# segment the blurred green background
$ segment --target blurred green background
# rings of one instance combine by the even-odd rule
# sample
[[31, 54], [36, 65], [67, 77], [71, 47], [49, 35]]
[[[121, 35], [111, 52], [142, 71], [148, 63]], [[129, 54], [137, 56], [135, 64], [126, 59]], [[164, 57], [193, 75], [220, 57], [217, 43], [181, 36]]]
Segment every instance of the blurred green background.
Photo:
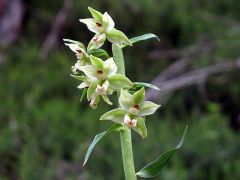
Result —
[[[95, 149], [86, 166], [82, 166], [83, 161], [86, 150], [95, 135], [111, 126], [111, 122], [98, 122], [100, 115], [113, 108], [103, 103], [96, 110], [92, 110], [86, 101], [79, 103], [81, 92], [76, 88], [79, 82], [70, 77], [71, 67], [76, 61], [74, 54], [63, 44], [62, 37], [77, 40], [87, 44], [93, 35], [78, 19], [91, 17], [86, 7], [90, 6], [102, 12], [108, 11], [115, 21], [116, 27], [124, 32], [129, 38], [151, 32], [157, 34], [162, 42], [148, 41], [137, 44], [124, 50], [126, 62], [127, 76], [134, 81], [153, 82], [163, 90], [159, 93], [148, 91], [148, 98], [163, 105], [155, 115], [147, 118], [148, 138], [143, 141], [137, 134], [133, 135], [133, 144], [136, 170], [139, 169], [163, 152], [172, 148], [177, 144], [186, 124], [190, 125], [189, 130], [183, 147], [155, 179], [171, 180], [202, 179], [216, 180], [220, 179], [229, 180], [235, 180], [240, 179], [240, 74], [239, 70], [240, 62], [240, 0], [145, 0], [120, 1], [112, 0], [33, 0], [0, 0], [0, 180], [12, 179], [31, 180], [51, 180], [55, 179], [66, 180], [78, 179], [83, 180], [119, 180], [124, 179], [119, 138], [117, 133], [107, 136]], [[109, 43], [105, 43], [104, 48], [111, 51]]]

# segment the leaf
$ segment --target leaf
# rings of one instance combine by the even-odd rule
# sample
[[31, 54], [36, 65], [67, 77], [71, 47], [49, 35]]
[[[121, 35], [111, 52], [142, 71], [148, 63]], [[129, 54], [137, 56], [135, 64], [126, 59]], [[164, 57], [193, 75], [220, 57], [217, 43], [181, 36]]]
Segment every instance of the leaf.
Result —
[[115, 131], [119, 131], [123, 129], [123, 126], [119, 124], [114, 124], [113, 126], [108, 129], [108, 130], [103, 132], [96, 135], [93, 140], [89, 147], [85, 156], [83, 167], [85, 165], [88, 160], [90, 155], [93, 150], [93, 149], [98, 142], [104, 137], [110, 133]]
[[90, 50], [88, 53], [96, 57], [103, 59], [108, 59], [110, 56], [109, 55], [105, 50], [101, 49], [92, 49], [94, 50]]
[[[158, 40], [159, 42], [160, 40], [155, 34], [149, 33], [147, 34], [146, 34], [132, 38], [130, 40], [132, 44], [136, 43], [140, 41], [146, 40], [154, 38]], [[121, 47], [123, 48], [127, 46], [127, 44], [123, 44]]]
[[151, 88], [157, 90], [161, 90], [156, 86], [154, 85], [149, 83], [139, 82], [133, 82], [135, 88], [142, 87], [146, 87]]
[[170, 159], [175, 153], [182, 145], [183, 144], [187, 131], [188, 127], [187, 125], [182, 136], [181, 140], [177, 146], [173, 149], [163, 153], [162, 155], [152, 162], [144, 167], [138, 172], [136, 174], [140, 177], [146, 178], [150, 178], [154, 177], [159, 174], [161, 170], [167, 163]]

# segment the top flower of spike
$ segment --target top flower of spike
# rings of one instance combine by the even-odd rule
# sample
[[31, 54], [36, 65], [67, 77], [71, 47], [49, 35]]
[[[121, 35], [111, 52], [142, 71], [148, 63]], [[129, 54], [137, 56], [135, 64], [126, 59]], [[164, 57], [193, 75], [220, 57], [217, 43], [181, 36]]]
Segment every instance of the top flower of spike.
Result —
[[95, 9], [88, 7], [90, 8], [88, 8], [93, 17], [93, 18], [80, 19], [80, 22], [86, 24], [89, 30], [95, 33], [95, 35], [90, 42], [87, 49], [88, 51], [93, 49], [97, 49], [101, 47], [104, 43], [107, 38], [111, 43], [119, 44], [123, 44], [132, 45], [131, 41], [130, 41], [124, 33], [114, 28], [115, 24], [113, 20], [106, 11], [104, 14], [103, 14], [96, 10], [93, 10]]

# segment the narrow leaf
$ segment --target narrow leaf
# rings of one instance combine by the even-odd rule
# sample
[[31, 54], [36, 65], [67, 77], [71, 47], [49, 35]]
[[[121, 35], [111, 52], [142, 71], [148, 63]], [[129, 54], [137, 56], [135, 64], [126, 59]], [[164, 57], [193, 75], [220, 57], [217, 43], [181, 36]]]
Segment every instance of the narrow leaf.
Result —
[[185, 130], [182, 136], [181, 140], [177, 146], [173, 149], [163, 153], [162, 155], [152, 162], [144, 167], [138, 172], [136, 174], [140, 177], [146, 178], [150, 178], [154, 177], [159, 174], [161, 170], [167, 163], [170, 159], [180, 147], [181, 147], [183, 143], [187, 132], [188, 126], [186, 126]]
[[122, 130], [123, 126], [119, 124], [114, 124], [113, 126], [108, 129], [108, 130], [103, 132], [96, 135], [93, 140], [89, 147], [85, 156], [83, 167], [85, 165], [88, 160], [90, 155], [93, 150], [93, 149], [98, 142], [104, 137], [110, 133], [115, 131], [119, 131]]
[[[153, 39], [153, 38], [158, 40], [159, 42], [160, 40], [155, 34], [149, 33], [147, 34], [146, 34], [132, 38], [130, 40], [132, 44], [139, 42], [144, 40]], [[127, 46], [127, 44], [123, 44], [122, 47], [123, 48]]]
[[161, 90], [156, 86], [154, 85], [149, 83], [139, 82], [133, 82], [135, 88], [147, 87], [150, 88], [157, 90]]

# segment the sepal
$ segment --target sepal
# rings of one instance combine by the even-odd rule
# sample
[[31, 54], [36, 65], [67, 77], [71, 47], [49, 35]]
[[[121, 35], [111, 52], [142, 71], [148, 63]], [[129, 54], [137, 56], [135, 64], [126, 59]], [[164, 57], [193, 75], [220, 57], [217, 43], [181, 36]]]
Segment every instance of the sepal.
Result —
[[122, 124], [124, 120], [124, 115], [125, 117], [126, 112], [125, 110], [121, 108], [117, 108], [107, 112], [100, 117], [100, 120], [109, 120], [119, 124]]
[[133, 83], [125, 76], [121, 74], [117, 74], [110, 76], [108, 79], [109, 82], [111, 87], [113, 87], [111, 88], [118, 90], [116, 89], [127, 88], [131, 88], [133, 85]]
[[132, 43], [131, 42], [126, 35], [122, 32], [114, 28], [107, 33], [107, 38], [111, 43], [116, 44], [126, 44], [132, 46]]
[[147, 137], [147, 129], [145, 123], [145, 118], [141, 117], [140, 116], [137, 120], [137, 124], [136, 127], [133, 128], [133, 130], [139, 134], [143, 139]]
[[150, 101], [145, 101], [142, 105], [140, 109], [140, 114], [138, 115], [143, 116], [149, 115], [155, 113], [155, 111], [161, 106]]

